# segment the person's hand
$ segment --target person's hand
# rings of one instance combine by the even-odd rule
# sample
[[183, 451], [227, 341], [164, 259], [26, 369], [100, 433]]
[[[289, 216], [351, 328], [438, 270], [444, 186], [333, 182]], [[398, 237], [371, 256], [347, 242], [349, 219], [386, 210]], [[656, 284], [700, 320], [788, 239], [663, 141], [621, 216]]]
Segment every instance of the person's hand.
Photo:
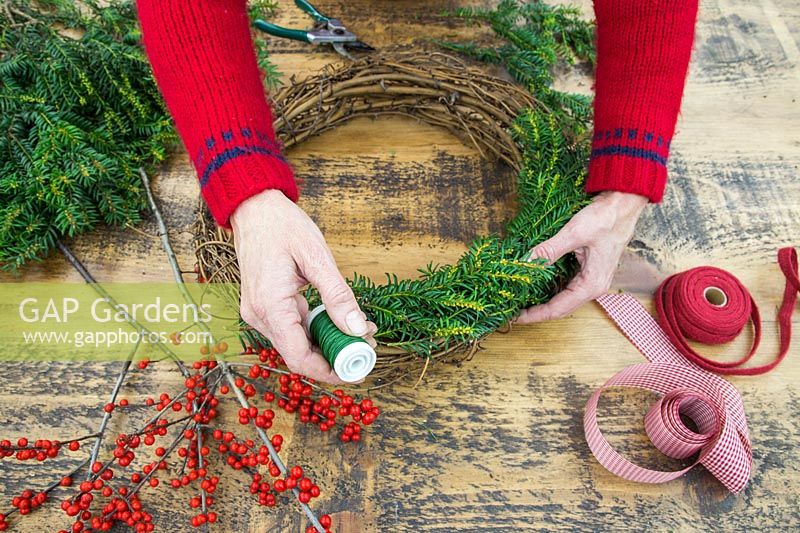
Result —
[[573, 251], [580, 265], [580, 271], [564, 290], [552, 298], [549, 302], [523, 310], [516, 322], [522, 324], [531, 323], [563, 317], [571, 313], [584, 303], [600, 296], [609, 289], [623, 251], [631, 238], [637, 221], [648, 199], [640, 195], [610, 191], [601, 193], [594, 198], [591, 204], [581, 210], [553, 237], [532, 248], [530, 258], [545, 258], [551, 263]]
[[230, 217], [241, 276], [241, 291], [240, 314], [245, 321], [267, 337], [281, 354], [290, 370], [327, 383], [342, 383], [328, 363], [310, 341], [303, 326], [303, 321], [308, 312], [308, 303], [299, 291], [309, 283], [316, 287], [330, 317], [339, 329], [351, 335], [364, 337], [374, 346], [371, 336], [377, 329], [360, 309], [351, 290], [340, 273], [321, 232], [307, 214], [279, 191], [269, 190], [245, 200]]

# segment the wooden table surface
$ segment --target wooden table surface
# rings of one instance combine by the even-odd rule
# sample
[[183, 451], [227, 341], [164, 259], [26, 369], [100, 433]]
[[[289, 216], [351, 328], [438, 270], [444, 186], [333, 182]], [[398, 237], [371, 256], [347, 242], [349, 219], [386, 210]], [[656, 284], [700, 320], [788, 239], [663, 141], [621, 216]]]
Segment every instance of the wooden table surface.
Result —
[[[740, 496], [731, 495], [702, 467], [667, 485], [646, 485], [623, 481], [604, 470], [589, 452], [582, 431], [583, 406], [591, 392], [622, 367], [643, 360], [594, 303], [567, 318], [491, 336], [475, 359], [457, 366], [432, 366], [417, 389], [413, 379], [371, 394], [384, 413], [360, 444], [341, 447], [334, 438], [284, 420], [278, 425], [287, 440], [283, 456], [313, 472], [324, 493], [314, 508], [332, 514], [336, 531], [670, 530], [792, 530], [800, 525], [800, 468], [797, 457], [800, 434], [800, 350], [797, 341], [782, 366], [766, 376], [731, 379], [744, 395], [755, 457], [751, 482]], [[800, 49], [800, 4], [791, 0], [703, 0], [690, 76], [669, 166], [670, 180], [663, 204], [647, 208], [614, 283], [649, 304], [654, 287], [668, 274], [707, 263], [733, 271], [753, 293], [765, 318], [765, 337], [759, 361], [771, 359], [777, 351], [776, 311], [784, 283], [774, 257], [778, 247], [796, 243], [800, 224]], [[513, 177], [446, 133], [408, 119], [357, 120], [305, 143], [288, 154], [306, 185], [301, 204], [322, 228], [344, 273], [360, 272], [378, 278], [387, 270], [408, 277], [429, 261], [455, 261], [473, 235], [501, 228], [513, 204]], [[116, 372], [114, 365], [9, 365], [0, 375], [0, 436], [68, 437], [92, 432]], [[482, 32], [441, 16], [442, 11], [468, 2], [379, 0], [319, 1], [321, 11], [338, 15], [366, 41], [379, 47], [428, 37], [461, 38]], [[158, 241], [131, 231], [101, 229], [71, 245], [100, 281], [171, 280], [171, 274]], [[197, 183], [185, 154], [180, 150], [153, 180], [183, 267], [194, 265], [190, 228], [196, 216]], [[241, 477], [227, 475], [215, 505], [222, 518], [212, 531], [303, 531], [306, 525], [294, 505], [272, 510], [255, 505]], [[609, 395], [603, 402], [604, 428], [613, 443], [649, 464], [676, 465], [656, 458], [643, 437], [641, 417], [653, 397], [625, 391]], [[6, 502], [23, 487], [44, 487], [65, 464], [32, 465], [6, 461], [0, 467], [0, 494]], [[272, 58], [286, 75], [305, 76], [337, 57], [293, 42], [274, 41]], [[170, 488], [159, 489], [145, 497], [162, 531], [188, 531], [188, 494], [174, 501]], [[133, 401], [161, 390], [175, 390], [181, 379], [167, 368], [133, 380], [123, 393]], [[4, 281], [79, 280], [63, 258], [55, 256]], [[43, 510], [19, 522], [18, 531], [55, 530], [68, 525], [58, 510]], [[299, 27], [308, 21], [286, 0], [277, 21]], [[745, 334], [731, 346], [707, 351], [725, 358], [742, 353], [748, 340]], [[573, 73], [561, 83], [588, 92], [592, 81]], [[154, 222], [148, 218], [140, 229], [154, 234]]]

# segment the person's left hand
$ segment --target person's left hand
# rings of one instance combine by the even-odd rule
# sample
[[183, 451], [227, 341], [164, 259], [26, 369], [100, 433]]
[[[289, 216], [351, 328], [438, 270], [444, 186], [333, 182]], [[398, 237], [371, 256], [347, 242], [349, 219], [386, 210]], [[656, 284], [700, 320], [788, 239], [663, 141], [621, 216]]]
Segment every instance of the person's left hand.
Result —
[[545, 258], [551, 263], [573, 251], [581, 267], [579, 272], [563, 291], [556, 295], [547, 303], [531, 307], [522, 311], [515, 323], [525, 324], [564, 317], [571, 313], [584, 303], [600, 296], [609, 289], [621, 255], [632, 236], [637, 220], [648, 201], [646, 197], [635, 194], [609, 191], [596, 195], [591, 204], [581, 210], [553, 237], [532, 248], [530, 258]]

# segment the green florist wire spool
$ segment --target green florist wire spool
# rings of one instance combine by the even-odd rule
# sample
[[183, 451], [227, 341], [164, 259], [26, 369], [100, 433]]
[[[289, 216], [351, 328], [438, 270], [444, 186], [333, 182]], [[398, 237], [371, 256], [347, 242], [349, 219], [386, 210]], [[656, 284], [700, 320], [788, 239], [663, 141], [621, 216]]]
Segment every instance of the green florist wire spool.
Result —
[[319, 305], [308, 314], [306, 321], [309, 333], [314, 341], [320, 348], [323, 355], [338, 376], [347, 383], [357, 382], [366, 377], [374, 367], [377, 359], [375, 350], [362, 338], [348, 335], [339, 330], [327, 313], [324, 305]]

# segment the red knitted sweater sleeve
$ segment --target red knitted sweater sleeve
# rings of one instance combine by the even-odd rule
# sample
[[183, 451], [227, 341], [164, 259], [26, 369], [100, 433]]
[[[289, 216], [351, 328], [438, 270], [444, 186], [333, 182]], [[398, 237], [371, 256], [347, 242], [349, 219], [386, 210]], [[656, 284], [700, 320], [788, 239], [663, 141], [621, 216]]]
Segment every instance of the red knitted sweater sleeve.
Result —
[[297, 200], [298, 193], [291, 169], [283, 157], [272, 127], [272, 117], [257, 65], [246, 8], [246, 0], [137, 0], [137, 6], [146, 50], [157, 82], [198, 176], [203, 195], [217, 223], [227, 226], [232, 213], [243, 200], [266, 189], [281, 189], [291, 200]]
[[597, 23], [597, 55], [594, 133], [591, 158], [586, 188], [590, 192], [613, 190], [641, 194], [656, 203], [662, 199], [667, 176], [666, 162], [679, 111], [693, 42], [698, 0], [594, 0]]

